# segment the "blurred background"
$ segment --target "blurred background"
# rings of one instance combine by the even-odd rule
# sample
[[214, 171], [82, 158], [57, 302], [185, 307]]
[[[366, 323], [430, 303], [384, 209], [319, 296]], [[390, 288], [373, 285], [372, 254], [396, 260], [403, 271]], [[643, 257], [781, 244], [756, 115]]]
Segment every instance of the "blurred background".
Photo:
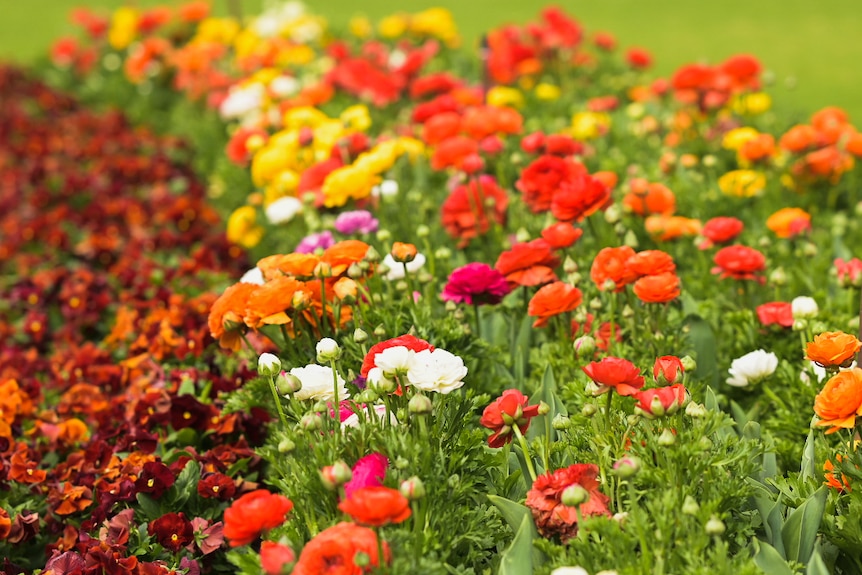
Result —
[[[758, 57], [773, 79], [772, 92], [777, 109], [801, 118], [826, 105], [842, 106], [851, 114], [851, 121], [862, 122], [862, 0], [725, 0], [706, 2], [686, 0], [563, 0], [556, 3], [581, 22], [587, 32], [606, 31], [615, 35], [621, 47], [639, 46], [648, 49], [655, 57], [655, 75], [669, 75], [681, 64], [704, 60], [714, 64], [735, 53], [748, 52]], [[524, 22], [537, 16], [542, 4], [520, 0], [361, 0], [310, 0], [306, 3], [312, 11], [325, 16], [334, 27], [344, 27], [351, 17], [361, 13], [374, 20], [397, 11], [416, 11], [433, 6], [444, 6], [453, 12], [467, 46], [476, 45], [479, 35], [488, 28], [507, 22]], [[27, 62], [46, 54], [52, 40], [74, 31], [67, 17], [72, 8], [82, 5], [111, 9], [127, 3], [143, 7], [182, 4], [176, 0], [0, 0], [0, 59]], [[245, 14], [257, 14], [266, 0], [232, 0]], [[212, 0], [217, 12], [226, 13], [229, 0]]]

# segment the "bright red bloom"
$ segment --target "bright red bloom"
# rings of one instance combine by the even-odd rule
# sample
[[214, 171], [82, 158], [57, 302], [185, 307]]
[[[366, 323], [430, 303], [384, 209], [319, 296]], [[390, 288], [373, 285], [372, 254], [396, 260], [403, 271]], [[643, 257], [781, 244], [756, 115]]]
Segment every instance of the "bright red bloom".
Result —
[[[369, 571], [355, 564], [355, 556], [360, 552], [369, 556], [369, 567], [372, 568], [380, 565], [377, 536], [374, 530], [351, 523], [342, 522], [321, 532], [305, 545], [291, 575], [360, 575]], [[388, 545], [383, 541], [384, 561], [388, 563], [390, 559]]]
[[667, 387], [655, 388], [639, 391], [633, 397], [639, 401], [635, 408], [635, 412], [649, 419], [666, 415], [673, 415], [682, 407], [686, 404], [688, 396], [685, 386], [681, 384], [676, 384]]
[[280, 575], [283, 571], [285, 566], [297, 560], [294, 551], [288, 546], [278, 543], [270, 541], [264, 541], [261, 545], [260, 554], [261, 566], [266, 575]]
[[543, 155], [535, 160], [523, 170], [519, 179], [516, 183], [516, 187], [523, 195], [524, 201], [533, 213], [541, 213], [550, 210], [554, 195], [559, 191], [563, 183], [572, 179], [578, 174], [586, 174], [586, 168], [579, 163], [553, 155]]
[[645, 49], [637, 47], [631, 47], [626, 53], [626, 61], [632, 68], [639, 69], [645, 69], [651, 67], [653, 60], [651, 54]]
[[415, 352], [417, 352], [429, 349], [433, 351], [434, 347], [426, 341], [409, 334], [406, 334], [401, 336], [380, 342], [372, 346], [364, 357], [360, 372], [361, 377], [366, 377], [369, 371], [375, 367], [375, 356], [387, 349], [393, 347], [403, 346]]
[[701, 233], [707, 241], [699, 247], [702, 249], [708, 248], [715, 244], [725, 244], [732, 241], [743, 231], [744, 225], [742, 221], [733, 217], [716, 217], [707, 221], [701, 229]]
[[574, 227], [571, 223], [563, 222], [558, 222], [547, 227], [541, 233], [542, 237], [552, 248], [557, 250], [569, 247], [579, 240], [583, 234], [583, 229]]
[[675, 356], [663, 356], [656, 359], [653, 370], [654, 379], [660, 383], [674, 384], [681, 378], [684, 372], [684, 368], [679, 358]]
[[517, 425], [523, 434], [528, 430], [532, 418], [538, 415], [539, 405], [527, 406], [529, 398], [516, 389], [504, 390], [502, 395], [486, 407], [480, 420], [481, 425], [495, 432], [488, 439], [489, 447], [498, 448], [512, 441], [514, 435], [513, 426]]
[[262, 532], [280, 526], [286, 519], [287, 515], [294, 506], [288, 498], [278, 494], [273, 494], [266, 490], [261, 489], [247, 493], [235, 501], [224, 513], [224, 534], [230, 541], [230, 546], [235, 547], [248, 544], [255, 540]]
[[441, 170], [450, 167], [460, 168], [464, 159], [479, 152], [479, 146], [476, 141], [468, 137], [459, 135], [448, 138], [440, 142], [433, 154], [431, 160], [431, 165], [434, 170]]
[[581, 221], [606, 205], [611, 198], [611, 190], [600, 180], [586, 173], [582, 173], [562, 182], [558, 191], [554, 194], [551, 204], [551, 211], [555, 218], [561, 221]]
[[778, 325], [782, 327], [789, 328], [793, 326], [794, 320], [792, 312], [792, 306], [790, 302], [771, 302], [760, 305], [755, 309], [760, 323], [765, 326], [774, 325]]
[[339, 504], [338, 509], [349, 515], [359, 524], [378, 527], [392, 523], [396, 524], [404, 521], [411, 516], [410, 502], [397, 490], [383, 486], [371, 486], [355, 490]]
[[469, 244], [470, 240], [486, 233], [491, 229], [492, 223], [501, 224], [505, 222], [509, 198], [506, 193], [491, 176], [484, 175], [472, 180], [468, 183], [457, 186], [445, 200], [441, 209], [441, 216], [442, 224], [451, 237], [460, 239], [459, 247], [464, 247]]
[[590, 272], [590, 276], [592, 280], [600, 290], [607, 289], [605, 285], [609, 280], [613, 282], [615, 291], [622, 291], [626, 285], [636, 280], [637, 276], [627, 267], [626, 262], [635, 255], [635, 251], [629, 246], [622, 246], [615, 248], [604, 248], [598, 252], [593, 261]]
[[168, 513], [151, 522], [148, 526], [148, 533], [156, 538], [159, 544], [175, 553], [190, 543], [194, 540], [194, 530], [190, 521], [186, 519], [183, 513]]
[[[578, 513], [582, 517], [601, 515], [610, 517], [611, 513], [608, 508], [609, 498], [599, 491], [600, 484], [597, 478], [599, 471], [595, 464], [576, 464], [569, 467], [544, 474], [536, 479], [526, 498], [526, 506], [531, 510], [537, 529], [542, 536], [548, 538], [558, 535], [564, 543], [578, 534]], [[567, 506], [562, 503], [562, 495], [565, 489], [577, 485], [583, 487], [590, 497], [576, 508]]]
[[544, 239], [537, 239], [529, 242], [516, 244], [509, 250], [501, 253], [494, 267], [503, 274], [511, 285], [530, 286], [541, 285], [557, 280], [554, 268], [560, 263], [560, 259], [553, 252], [550, 245]]
[[712, 270], [712, 274], [720, 274], [721, 279], [729, 277], [739, 280], [754, 280], [762, 283], [766, 280], [757, 273], [764, 271], [766, 266], [765, 256], [756, 249], [740, 245], [724, 247], [715, 254], [714, 259], [716, 266]]
[[669, 273], [674, 273], [676, 269], [672, 256], [664, 251], [658, 250], [646, 250], [637, 253], [626, 260], [625, 265], [629, 272], [638, 278]]
[[645, 380], [640, 371], [634, 364], [627, 360], [615, 357], [605, 357], [599, 361], [591, 363], [581, 368], [600, 388], [597, 394], [602, 394], [613, 388], [620, 396], [631, 396], [644, 386]]

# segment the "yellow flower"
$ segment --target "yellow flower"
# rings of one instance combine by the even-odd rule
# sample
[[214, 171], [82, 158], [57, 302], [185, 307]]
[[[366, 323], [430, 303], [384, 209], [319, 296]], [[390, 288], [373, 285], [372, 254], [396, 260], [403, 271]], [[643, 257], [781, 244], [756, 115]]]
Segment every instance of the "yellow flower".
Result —
[[319, 162], [329, 156], [331, 150], [346, 133], [344, 126], [339, 120], [327, 119], [318, 124], [314, 131], [314, 139], [312, 143], [316, 158]]
[[285, 67], [301, 65], [307, 65], [315, 59], [316, 55], [313, 49], [307, 45], [294, 45], [292, 46], [287, 46], [280, 50], [277, 55], [276, 60], [279, 66]]
[[768, 94], [761, 92], [740, 95], [735, 98], [732, 104], [734, 112], [740, 115], [755, 115], [763, 113], [770, 109], [772, 103], [771, 98]]
[[415, 138], [405, 137], [399, 137], [397, 140], [401, 153], [405, 153], [408, 154], [410, 161], [414, 161], [419, 157], [425, 153], [425, 145], [422, 141]]
[[254, 156], [252, 160], [251, 172], [253, 181], [256, 186], [263, 186], [271, 182], [276, 175], [290, 167], [291, 163], [291, 154], [289, 148], [281, 146], [275, 146], [271, 140], [268, 145], [260, 149]]
[[350, 199], [361, 199], [370, 195], [373, 187], [379, 179], [374, 174], [358, 168], [352, 164], [335, 170], [326, 177], [322, 186], [325, 207], [336, 207], [343, 206]]
[[339, 118], [348, 128], [355, 131], [364, 132], [370, 128], [372, 121], [367, 106], [359, 104], [348, 107], [342, 112]]
[[417, 13], [413, 15], [409, 22], [409, 27], [412, 32], [419, 35], [435, 37], [443, 41], [452, 48], [457, 44], [459, 40], [457, 28], [452, 14], [449, 10], [439, 7], [435, 7]]
[[270, 185], [265, 188], [265, 196], [264, 203], [267, 205], [276, 199], [285, 196], [295, 196], [298, 186], [301, 177], [295, 172], [291, 170], [284, 170], [275, 176], [271, 181]]
[[610, 126], [611, 122], [610, 116], [606, 113], [594, 112], [579, 112], [573, 115], [571, 132], [573, 137], [579, 140], [584, 140], [593, 139], [605, 133]]
[[373, 175], [378, 175], [390, 169], [402, 152], [401, 147], [397, 141], [393, 140], [389, 140], [380, 143], [370, 150], [361, 154], [354, 163], [355, 168]]
[[349, 22], [348, 26], [351, 34], [360, 39], [366, 39], [372, 34], [373, 28], [370, 20], [365, 16], [354, 16]]
[[739, 151], [746, 142], [755, 138], [759, 135], [759, 132], [755, 129], [751, 127], [740, 127], [728, 131], [724, 136], [722, 142], [722, 147], [728, 150]]
[[[248, 29], [242, 29], [233, 40], [233, 46], [237, 59], [243, 59], [253, 54], [258, 47], [263, 42], [261, 38], [255, 34], [254, 30]], [[200, 27], [195, 41], [202, 37]], [[211, 40], [203, 38], [204, 41], [209, 41], [221, 43], [226, 43], [215, 40]]]
[[122, 50], [128, 47], [134, 40], [136, 36], [139, 17], [139, 13], [136, 9], [129, 7], [120, 7], [113, 13], [111, 25], [108, 36], [109, 42], [114, 49], [118, 50]]
[[228, 18], [208, 18], [199, 23], [194, 42], [210, 42], [228, 45], [232, 43], [240, 31], [239, 25], [235, 20]]
[[509, 106], [517, 108], [523, 107], [524, 103], [524, 97], [520, 90], [514, 88], [503, 86], [495, 86], [488, 91], [487, 98], [487, 103], [492, 106], [499, 107], [504, 107]]
[[559, 87], [553, 84], [542, 82], [535, 87], [535, 94], [536, 98], [542, 101], [555, 101], [561, 97], [561, 91]]
[[307, 127], [314, 128], [329, 118], [325, 113], [313, 107], [306, 106], [289, 109], [284, 116], [284, 125], [287, 130], [296, 130], [303, 127]]
[[246, 248], [252, 248], [260, 242], [264, 233], [264, 229], [256, 224], [256, 210], [251, 206], [243, 206], [238, 208], [229, 216], [227, 224], [227, 238], [231, 243], [240, 245]]
[[751, 197], [760, 193], [766, 187], [766, 178], [762, 173], [751, 170], [735, 170], [726, 173], [719, 178], [718, 183], [719, 187], [724, 194], [736, 197]]
[[408, 22], [405, 14], [395, 14], [386, 17], [381, 20], [378, 25], [378, 31], [381, 36], [385, 38], [392, 39], [399, 37], [407, 30]]

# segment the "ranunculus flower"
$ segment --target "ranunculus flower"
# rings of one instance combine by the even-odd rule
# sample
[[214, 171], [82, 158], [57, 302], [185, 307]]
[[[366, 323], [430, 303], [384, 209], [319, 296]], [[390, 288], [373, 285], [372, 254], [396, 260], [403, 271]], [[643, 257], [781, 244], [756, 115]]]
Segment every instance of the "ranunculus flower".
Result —
[[[333, 400], [335, 396], [333, 372], [331, 367], [317, 364], [310, 364], [304, 367], [292, 368], [289, 373], [297, 377], [302, 384], [301, 389], [294, 394], [294, 399], [301, 400], [312, 399], [320, 401], [328, 401]], [[338, 396], [339, 400], [349, 397], [349, 393], [345, 386], [345, 380], [338, 374]]]
[[528, 315], [537, 318], [532, 327], [542, 327], [546, 325], [550, 318], [573, 310], [579, 306], [583, 299], [581, 290], [574, 286], [560, 281], [545, 285], [539, 289], [530, 300], [528, 306]]
[[767, 228], [774, 232], [780, 238], [788, 238], [793, 237], [810, 229], [811, 215], [800, 208], [794, 208], [788, 207], [781, 209], [774, 213], [767, 219], [766, 224]]
[[825, 432], [828, 434], [833, 433], [843, 428], [852, 429], [856, 424], [856, 417], [862, 414], [862, 369], [854, 368], [839, 372], [829, 379], [815, 399], [814, 410], [820, 419], [815, 425], [822, 426], [832, 426]]
[[338, 232], [346, 235], [359, 234], [367, 234], [377, 231], [379, 223], [377, 219], [369, 212], [365, 210], [357, 210], [353, 211], [342, 212], [336, 219], [334, 223], [334, 227]]
[[495, 305], [501, 302], [504, 296], [509, 293], [511, 289], [505, 277], [497, 270], [484, 263], [474, 262], [456, 269], [450, 274], [441, 296], [444, 301], [451, 301], [473, 305]]
[[579, 240], [583, 234], [583, 229], [575, 227], [570, 223], [566, 222], [558, 222], [547, 227], [541, 233], [542, 238], [551, 246], [551, 248], [557, 250], [569, 247]]
[[586, 173], [582, 173], [562, 182], [559, 189], [552, 198], [551, 211], [555, 218], [564, 222], [581, 221], [606, 205], [611, 197], [611, 190], [600, 180]]
[[529, 242], [516, 244], [510, 249], [500, 254], [494, 267], [504, 275], [511, 286], [533, 286], [545, 284], [557, 280], [554, 268], [560, 264], [560, 259], [553, 252], [550, 245], [544, 239], [537, 239]]
[[295, 552], [286, 545], [271, 541], [265, 541], [261, 543], [260, 554], [261, 566], [266, 575], [280, 575], [283, 571], [285, 567], [296, 560]]
[[794, 319], [810, 319], [816, 317], [819, 310], [817, 302], [813, 298], [806, 296], [798, 296], [791, 301], [791, 311]]
[[630, 246], [621, 246], [614, 248], [610, 247], [604, 248], [598, 252], [593, 261], [590, 272], [590, 276], [592, 280], [600, 290], [606, 289], [606, 283], [610, 281], [614, 282], [614, 291], [622, 291], [625, 286], [637, 279], [633, 272], [625, 264], [636, 253]]
[[148, 528], [148, 533], [155, 538], [157, 542], [170, 551], [176, 552], [190, 543], [194, 540], [194, 530], [191, 522], [187, 519], [183, 513], [168, 513], [149, 523]]
[[673, 415], [682, 407], [687, 403], [688, 395], [687, 391], [684, 385], [680, 384], [671, 385], [671, 386], [641, 390], [634, 394], [634, 398], [638, 400], [638, 404], [635, 405], [635, 412], [649, 419], [666, 415]]
[[417, 253], [411, 261], [405, 263], [397, 261], [391, 254], [387, 254], [383, 259], [381, 263], [390, 269], [384, 277], [388, 281], [396, 281], [404, 278], [409, 273], [413, 274], [417, 272], [423, 267], [426, 262], [426, 257], [421, 253]]
[[656, 359], [653, 369], [654, 379], [660, 383], [674, 384], [680, 379], [685, 371], [680, 359], [675, 356], [663, 356]]
[[536, 159], [523, 170], [519, 179], [516, 183], [516, 187], [523, 195], [523, 200], [534, 214], [549, 211], [554, 196], [560, 188], [562, 183], [571, 179], [577, 174], [586, 172], [586, 167], [574, 161], [553, 155], [545, 155]]
[[513, 426], [517, 425], [523, 434], [528, 430], [532, 418], [538, 415], [539, 405], [527, 406], [529, 398], [516, 389], [504, 390], [502, 395], [484, 409], [480, 422], [485, 427], [495, 432], [488, 439], [489, 447], [498, 448], [512, 441], [514, 433]]
[[361, 458], [355, 463], [352, 469], [352, 476], [350, 480], [344, 484], [345, 496], [349, 498], [355, 490], [362, 488], [382, 485], [382, 483], [389, 465], [389, 461], [387, 457], [381, 453], [372, 453]]
[[599, 395], [613, 389], [621, 396], [631, 396], [644, 386], [645, 380], [637, 366], [625, 359], [614, 357], [606, 357], [597, 362], [593, 362], [581, 368], [600, 388], [595, 395]]
[[501, 188], [492, 176], [482, 175], [466, 184], [455, 187], [441, 206], [441, 222], [448, 234], [459, 241], [459, 247], [466, 247], [471, 240], [487, 233], [495, 223], [502, 225], [505, 221], [509, 199], [506, 191]]
[[665, 303], [676, 299], [681, 293], [679, 277], [674, 273], [661, 273], [663, 274], [642, 277], [635, 282], [633, 286], [633, 291], [640, 300], [646, 303]]
[[650, 276], [668, 273], [675, 273], [676, 266], [671, 255], [661, 250], [645, 250], [634, 254], [625, 261], [625, 265], [629, 273], [638, 278], [646, 276]]
[[309, 254], [314, 252], [319, 249], [324, 250], [335, 244], [335, 240], [330, 231], [325, 231], [318, 233], [309, 235], [302, 239], [294, 251], [297, 253]]
[[277, 225], [289, 222], [299, 213], [302, 211], [303, 205], [301, 201], [297, 198], [292, 196], [285, 196], [275, 200], [265, 207], [265, 214], [269, 222], [274, 225]]
[[411, 351], [407, 363], [406, 380], [413, 386], [423, 391], [447, 394], [465, 385], [463, 379], [469, 371], [464, 364], [463, 359], [443, 349], [427, 349], [417, 352]]
[[377, 527], [389, 524], [396, 524], [404, 521], [412, 515], [409, 501], [397, 490], [382, 486], [373, 486], [358, 489], [353, 492], [339, 504], [338, 508], [343, 512], [349, 515], [359, 524], [368, 526]]
[[855, 336], [842, 332], [824, 332], [815, 336], [813, 342], [808, 342], [806, 346], [806, 358], [824, 367], [833, 366], [848, 366], [862, 347], [862, 343]]
[[835, 269], [837, 273], [839, 283], [844, 287], [852, 286], [859, 287], [862, 282], [862, 260], [856, 258], [846, 261], [838, 257], [834, 262]]
[[706, 249], [716, 244], [725, 244], [734, 240], [744, 230], [744, 225], [742, 221], [733, 217], [716, 217], [707, 221], [700, 232], [707, 241], [707, 243], [699, 245], [700, 249]]
[[278, 494], [273, 494], [266, 490], [260, 489], [245, 494], [236, 500], [224, 513], [224, 534], [230, 541], [230, 546], [235, 547], [248, 544], [255, 540], [262, 532], [280, 526], [286, 519], [287, 515], [294, 506], [288, 498]]
[[426, 341], [409, 334], [406, 334], [401, 336], [380, 342], [372, 346], [365, 355], [360, 371], [361, 377], [366, 377], [369, 371], [374, 367], [380, 367], [375, 363], [377, 355], [390, 348], [402, 346], [410, 350], [417, 352], [427, 349], [435, 349], [432, 345]]
[[[319, 575], [323, 574], [342, 575], [360, 575], [365, 570], [354, 562], [358, 553], [363, 553], [369, 557], [369, 567], [379, 566], [381, 562], [378, 552], [378, 539], [374, 530], [351, 523], [342, 522], [321, 532], [305, 545], [293, 570], [291, 575]], [[382, 546], [384, 554], [383, 561], [388, 563], [391, 557], [387, 543], [383, 542]]]
[[726, 380], [726, 384], [737, 387], [745, 387], [757, 383], [772, 374], [776, 369], [778, 365], [778, 358], [774, 353], [765, 351], [761, 349], [746, 354], [732, 361], [729, 371], [730, 377]]
[[793, 326], [794, 321], [791, 304], [788, 302], [770, 302], [758, 306], [755, 311], [762, 325], [767, 326], [775, 324], [785, 328], [789, 328]]
[[676, 208], [676, 199], [674, 193], [662, 183], [650, 183], [642, 178], [636, 178], [630, 181], [630, 190], [623, 199], [623, 205], [637, 215], [644, 216], [655, 214], [669, 215], [673, 214]]
[[[599, 471], [595, 464], [575, 464], [566, 468], [546, 473], [537, 477], [526, 497], [526, 506], [530, 509], [537, 529], [542, 536], [547, 538], [559, 536], [563, 543], [576, 536], [578, 531], [578, 515], [585, 517], [598, 515], [611, 516], [608, 506], [609, 498], [599, 491], [600, 484], [597, 478]], [[564, 505], [562, 501], [562, 494], [569, 487], [578, 485], [588, 492], [588, 499], [576, 508]]]
[[715, 254], [714, 259], [716, 266], [712, 270], [712, 274], [720, 274], [721, 279], [729, 277], [739, 280], [755, 280], [761, 283], [765, 281], [758, 273], [765, 270], [766, 262], [764, 255], [756, 249], [739, 245], [724, 247]]

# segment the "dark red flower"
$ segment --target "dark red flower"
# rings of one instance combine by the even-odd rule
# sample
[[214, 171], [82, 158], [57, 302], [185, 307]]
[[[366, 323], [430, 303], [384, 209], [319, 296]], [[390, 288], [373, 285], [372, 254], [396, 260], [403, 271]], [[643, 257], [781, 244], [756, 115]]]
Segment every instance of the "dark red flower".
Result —
[[200, 496], [204, 498], [210, 498], [225, 501], [230, 499], [236, 494], [236, 486], [233, 479], [221, 473], [216, 472], [205, 475], [197, 485], [197, 491]]
[[168, 513], [151, 522], [148, 527], [148, 533], [156, 538], [157, 542], [167, 549], [176, 552], [190, 543], [194, 540], [194, 530], [190, 521], [186, 519], [184, 513]]
[[480, 420], [481, 425], [495, 432], [488, 439], [489, 446], [495, 448], [501, 447], [507, 443], [511, 442], [514, 434], [513, 428], [516, 424], [521, 432], [525, 433], [529, 427], [531, 419], [538, 415], [539, 405], [527, 406], [529, 398], [516, 389], [504, 390], [502, 395], [486, 407]]
[[167, 466], [160, 462], [152, 461], [144, 464], [142, 472], [135, 483], [136, 491], [142, 493], [146, 493], [155, 499], [160, 498], [164, 492], [174, 484], [175, 480], [174, 475]]

